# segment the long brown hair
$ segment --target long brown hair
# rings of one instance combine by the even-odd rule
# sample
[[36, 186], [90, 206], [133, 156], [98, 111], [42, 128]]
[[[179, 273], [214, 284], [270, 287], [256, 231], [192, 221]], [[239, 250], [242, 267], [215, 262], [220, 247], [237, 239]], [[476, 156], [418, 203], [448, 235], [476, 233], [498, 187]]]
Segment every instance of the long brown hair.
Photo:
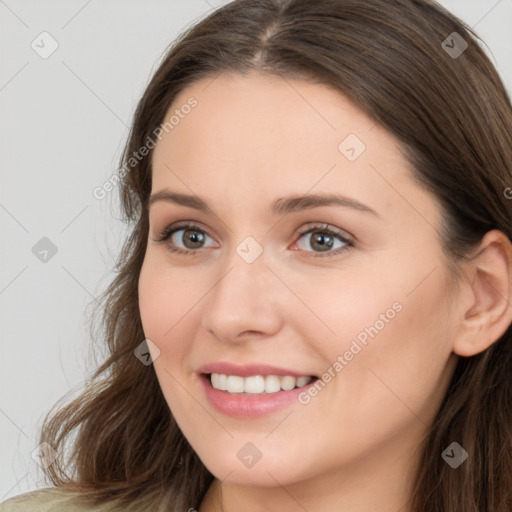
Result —
[[[103, 503], [125, 511], [198, 509], [213, 476], [202, 463], [177, 426], [160, 389], [153, 367], [142, 364], [133, 353], [144, 337], [138, 306], [138, 280], [145, 253], [149, 226], [147, 208], [151, 187], [151, 153], [136, 162], [130, 160], [154, 135], [178, 93], [198, 79], [229, 71], [244, 73], [250, 70], [315, 80], [333, 86], [400, 140], [416, 180], [439, 200], [443, 215], [442, 245], [453, 264], [466, 257], [488, 230], [499, 229], [512, 240], [512, 200], [507, 199], [507, 187], [512, 185], [512, 106], [505, 88], [472, 29], [432, 0], [237, 0], [220, 8], [182, 34], [170, 47], [139, 102], [120, 165], [125, 171], [119, 188], [124, 218], [132, 227], [116, 265], [117, 275], [102, 297], [102, 330], [109, 356], [92, 377], [83, 394], [46, 416], [40, 440], [48, 443], [58, 452], [58, 459], [45, 470], [50, 481], [56, 486], [81, 492], [97, 504]], [[512, 472], [512, 332], [510, 327], [489, 349], [472, 357], [460, 357], [453, 378], [425, 441], [409, 506], [416, 512], [507, 512], [511, 510]], [[440, 455], [455, 440], [469, 453], [469, 459], [455, 471]]]

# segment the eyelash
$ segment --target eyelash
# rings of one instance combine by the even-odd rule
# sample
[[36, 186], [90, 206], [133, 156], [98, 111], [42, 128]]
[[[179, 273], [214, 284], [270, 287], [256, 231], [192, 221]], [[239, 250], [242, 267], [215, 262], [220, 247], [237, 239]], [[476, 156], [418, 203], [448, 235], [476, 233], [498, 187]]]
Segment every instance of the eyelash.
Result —
[[[352, 241], [345, 237], [338, 231], [326, 224], [320, 224], [308, 228], [300, 232], [297, 239], [298, 240], [306, 234], [318, 232], [332, 236], [337, 238], [345, 244], [345, 246], [334, 251], [323, 254], [310, 251], [304, 251], [307, 252], [312, 252], [313, 257], [323, 257], [336, 256], [343, 252], [351, 249], [354, 245]], [[186, 229], [206, 234], [208, 234], [197, 225], [190, 222], [185, 222], [168, 226], [158, 234], [158, 238], [153, 240], [159, 243], [165, 243], [175, 232]], [[167, 249], [174, 253], [182, 255], [196, 255], [201, 248], [193, 250], [187, 250], [175, 247], [167, 246]]]

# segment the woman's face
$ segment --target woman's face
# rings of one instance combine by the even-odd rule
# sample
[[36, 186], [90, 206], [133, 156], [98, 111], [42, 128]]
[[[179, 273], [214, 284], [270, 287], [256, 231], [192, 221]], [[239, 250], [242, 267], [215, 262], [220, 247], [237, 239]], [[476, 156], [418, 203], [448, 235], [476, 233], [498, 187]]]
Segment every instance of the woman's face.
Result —
[[[177, 97], [166, 118], [176, 115], [153, 152], [152, 194], [159, 194], [149, 208], [150, 232], [139, 284], [140, 311], [145, 334], [156, 347], [154, 368], [166, 400], [180, 428], [207, 468], [218, 478], [237, 484], [278, 486], [343, 472], [353, 479], [380, 460], [392, 465], [410, 462], [444, 394], [456, 362], [451, 343], [454, 326], [449, 304], [456, 298], [437, 232], [441, 213], [433, 197], [416, 184], [395, 139], [332, 88], [318, 84], [253, 73], [244, 76], [226, 74], [196, 82]], [[166, 241], [156, 241], [165, 230], [175, 230]], [[163, 192], [191, 197], [173, 200]], [[339, 202], [324, 199], [342, 195]]]

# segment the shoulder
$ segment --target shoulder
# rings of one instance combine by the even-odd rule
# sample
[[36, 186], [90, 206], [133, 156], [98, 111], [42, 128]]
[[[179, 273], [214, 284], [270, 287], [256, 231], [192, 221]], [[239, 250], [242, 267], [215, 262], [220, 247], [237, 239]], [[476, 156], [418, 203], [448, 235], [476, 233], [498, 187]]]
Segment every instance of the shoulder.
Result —
[[86, 497], [77, 493], [50, 487], [24, 493], [9, 499], [0, 504], [0, 512], [101, 512], [101, 508], [95, 507], [89, 502]]

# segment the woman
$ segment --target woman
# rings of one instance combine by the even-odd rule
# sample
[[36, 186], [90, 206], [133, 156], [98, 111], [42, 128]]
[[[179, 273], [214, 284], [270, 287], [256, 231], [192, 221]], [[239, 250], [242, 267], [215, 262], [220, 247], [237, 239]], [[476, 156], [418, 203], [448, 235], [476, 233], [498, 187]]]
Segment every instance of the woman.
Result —
[[[431, 0], [239, 0], [222, 7], [182, 35], [167, 54], [140, 100], [122, 162], [121, 201], [133, 229], [120, 255], [118, 276], [106, 292], [105, 333], [110, 355], [82, 396], [47, 417], [40, 439], [58, 454], [45, 471], [54, 487], [29, 493], [6, 502], [0, 510], [190, 510], [209, 511], [261, 510], [450, 512], [464, 510], [503, 512], [511, 510], [512, 474], [512, 291], [512, 106], [503, 84], [470, 28]], [[62, 449], [73, 434], [71, 452]]]

